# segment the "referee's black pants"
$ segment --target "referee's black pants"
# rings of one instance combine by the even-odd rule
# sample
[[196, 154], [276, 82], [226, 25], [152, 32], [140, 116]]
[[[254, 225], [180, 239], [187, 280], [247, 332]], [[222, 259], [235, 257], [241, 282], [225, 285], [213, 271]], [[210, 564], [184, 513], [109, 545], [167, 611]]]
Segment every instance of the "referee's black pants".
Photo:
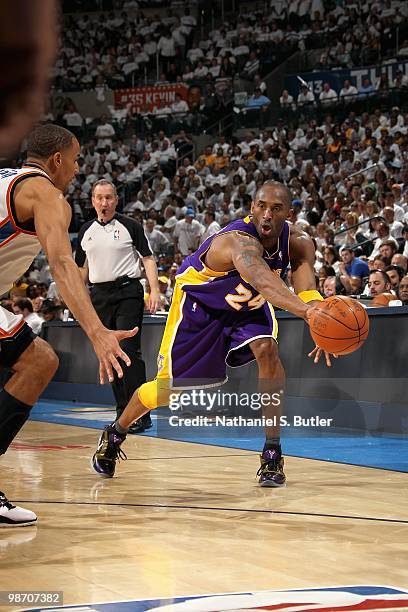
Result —
[[144, 306], [144, 290], [139, 280], [126, 277], [120, 277], [114, 281], [94, 284], [91, 289], [91, 299], [95, 309], [101, 321], [108, 329], [117, 330], [129, 330], [136, 326], [140, 329], [135, 336], [121, 341], [121, 346], [131, 360], [131, 364], [128, 368], [122, 361], [123, 377], [119, 378], [116, 373], [112, 385], [117, 407], [117, 415], [120, 416], [136, 389], [146, 381], [146, 370], [141, 351], [141, 334]]

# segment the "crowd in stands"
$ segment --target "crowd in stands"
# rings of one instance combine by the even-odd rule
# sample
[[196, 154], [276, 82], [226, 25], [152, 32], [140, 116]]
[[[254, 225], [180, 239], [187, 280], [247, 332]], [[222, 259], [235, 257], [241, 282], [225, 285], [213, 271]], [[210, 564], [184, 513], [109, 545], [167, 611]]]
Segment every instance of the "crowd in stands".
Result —
[[[387, 298], [406, 302], [406, 294], [399, 295], [399, 283], [406, 281], [408, 253], [408, 114], [394, 107], [389, 113], [378, 109], [372, 114], [350, 111], [343, 123], [336, 123], [334, 116], [328, 114], [320, 126], [313, 118], [302, 128], [293, 129], [280, 120], [275, 128], [258, 133], [249, 130], [243, 137], [229, 139], [221, 135], [194, 159], [192, 142], [184, 130], [170, 140], [163, 130], [143, 140], [134, 135], [128, 142], [119, 141], [104, 117], [94, 139], [82, 145], [78, 176], [71, 184], [67, 197], [74, 211], [74, 232], [86, 220], [94, 216], [90, 195], [93, 183], [100, 178], [111, 180], [122, 194], [120, 211], [142, 223], [158, 262], [164, 309], [168, 308], [179, 263], [208, 237], [235, 219], [247, 216], [257, 189], [267, 180], [279, 180], [290, 187], [293, 199], [289, 222], [312, 236], [316, 247], [316, 275], [320, 289], [325, 296], [336, 294], [375, 296], [379, 293], [389, 294]], [[35, 262], [26, 279], [28, 297], [47, 297], [56, 287], [46, 288], [52, 280], [42, 258]], [[290, 287], [290, 272], [287, 281]]]
[[[351, 0], [340, 2], [317, 0], [293, 0], [286, 2], [279, 0], [262, 10], [248, 10], [232, 15], [219, 26], [209, 31], [209, 22], [198, 27], [197, 20], [188, 7], [180, 14], [171, 8], [161, 14], [147, 15], [141, 10], [129, 11], [130, 3], [121, 11], [94, 14], [73, 13], [64, 18], [60, 54], [53, 73], [55, 89], [70, 91], [108, 87], [114, 89], [141, 84], [152, 77], [157, 80], [156, 54], [160, 62], [160, 82], [182, 82], [201, 81], [212, 82], [219, 77], [231, 78], [236, 75], [251, 80], [260, 69], [266, 49], [268, 58], [274, 50], [320, 48], [327, 46], [315, 68], [322, 70], [375, 63], [396, 47], [396, 28], [401, 27], [400, 46], [404, 39], [403, 34], [408, 26], [408, 10], [405, 2], [396, 0], [355, 2]], [[135, 1], [132, 8], [139, 8]], [[404, 47], [399, 52], [404, 55]]]

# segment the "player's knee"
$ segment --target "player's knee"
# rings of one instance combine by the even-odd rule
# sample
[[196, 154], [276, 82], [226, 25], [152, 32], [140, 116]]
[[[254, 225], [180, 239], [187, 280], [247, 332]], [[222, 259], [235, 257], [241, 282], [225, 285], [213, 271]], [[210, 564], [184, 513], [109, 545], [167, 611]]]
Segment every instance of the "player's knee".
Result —
[[49, 344], [41, 339], [37, 338], [35, 341], [37, 345], [36, 348], [36, 367], [39, 371], [39, 375], [44, 377], [44, 379], [51, 380], [54, 375], [58, 369], [59, 361], [58, 357], [55, 352]]
[[158, 379], [145, 383], [140, 386], [137, 392], [140, 401], [144, 406], [150, 410], [153, 410], [160, 406], [164, 406], [168, 405], [169, 397], [169, 383], [167, 380]]
[[258, 362], [275, 362], [279, 361], [279, 356], [277, 346], [273, 340], [269, 338], [259, 339], [254, 347], [253, 351]]
[[283, 368], [281, 364], [277, 345], [274, 340], [269, 338], [259, 340], [253, 350], [257, 361], [258, 365], [264, 368], [267, 368], [272, 371]]

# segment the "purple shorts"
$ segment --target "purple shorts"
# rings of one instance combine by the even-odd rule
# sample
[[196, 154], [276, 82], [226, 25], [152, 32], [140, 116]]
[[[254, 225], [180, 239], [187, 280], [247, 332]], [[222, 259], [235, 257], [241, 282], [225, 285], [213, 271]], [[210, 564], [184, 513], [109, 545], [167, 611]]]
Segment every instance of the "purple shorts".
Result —
[[272, 338], [277, 342], [278, 326], [272, 306], [267, 303], [259, 309], [241, 312], [211, 309], [185, 293], [179, 302], [176, 314], [172, 307], [159, 354], [159, 378], [160, 376], [160, 360], [164, 360], [171, 365], [165, 369], [171, 379], [173, 387], [210, 386], [220, 384], [226, 380], [226, 366], [236, 367], [241, 366], [255, 359], [249, 344], [259, 338]]

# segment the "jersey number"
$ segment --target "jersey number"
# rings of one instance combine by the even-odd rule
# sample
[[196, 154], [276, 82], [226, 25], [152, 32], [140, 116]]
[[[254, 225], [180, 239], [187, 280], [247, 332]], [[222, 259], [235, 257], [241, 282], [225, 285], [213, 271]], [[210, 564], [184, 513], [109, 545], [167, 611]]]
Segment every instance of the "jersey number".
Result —
[[249, 309], [257, 309], [262, 307], [266, 300], [259, 294], [254, 298], [252, 292], [241, 284], [239, 284], [234, 290], [238, 293], [236, 294], [229, 293], [225, 297], [225, 299], [229, 305], [233, 308], [238, 311], [243, 308], [243, 304], [247, 303]]

